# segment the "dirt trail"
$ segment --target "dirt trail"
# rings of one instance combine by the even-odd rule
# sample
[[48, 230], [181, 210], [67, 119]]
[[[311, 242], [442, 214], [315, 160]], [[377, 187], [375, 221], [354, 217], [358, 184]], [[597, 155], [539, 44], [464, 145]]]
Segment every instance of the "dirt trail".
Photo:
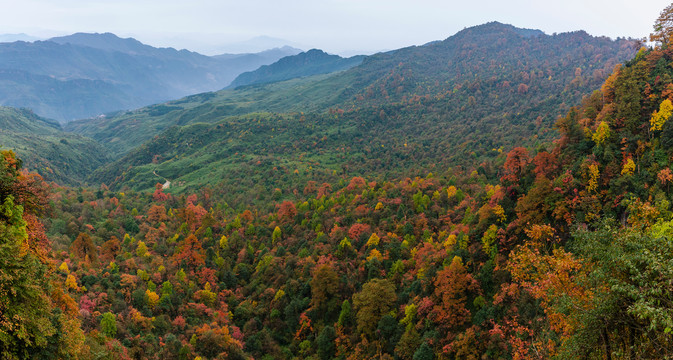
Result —
[[168, 189], [170, 186], [171, 182], [167, 179], [166, 178], [161, 176], [156, 173], [156, 171], [153, 171], [153, 174], [158, 177], [164, 180], [165, 181], [162, 186], [163, 189]]

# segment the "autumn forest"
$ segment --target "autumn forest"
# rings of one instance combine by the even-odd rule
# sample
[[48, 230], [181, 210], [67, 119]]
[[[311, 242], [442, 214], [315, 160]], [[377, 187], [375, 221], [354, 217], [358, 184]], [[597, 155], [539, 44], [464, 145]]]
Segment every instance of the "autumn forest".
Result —
[[335, 72], [247, 85], [71, 123], [61, 128], [25, 109], [0, 108], [2, 155], [0, 159], [0, 357], [4, 359], [406, 359], [673, 359], [673, 23], [673, 4], [662, 11], [649, 40], [595, 38], [583, 32], [550, 35], [494, 22], [469, 28], [443, 41], [369, 56]]

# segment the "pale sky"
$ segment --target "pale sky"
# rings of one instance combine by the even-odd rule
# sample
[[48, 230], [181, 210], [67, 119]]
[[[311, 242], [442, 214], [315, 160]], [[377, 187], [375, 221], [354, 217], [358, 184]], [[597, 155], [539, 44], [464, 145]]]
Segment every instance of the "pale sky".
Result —
[[652, 31], [652, 25], [662, 9], [669, 5], [671, 0], [573, 0], [555, 1], [533, 0], [462, 0], [259, 0], [41, 0], [0, 0], [0, 34], [21, 33], [42, 37], [48, 37], [79, 32], [111, 32], [123, 37], [133, 37], [145, 43], [156, 46], [183, 48], [211, 55], [231, 49], [233, 45], [258, 36], [267, 36], [283, 39], [303, 49], [319, 48], [332, 53], [349, 54], [356, 52], [368, 53], [445, 39], [464, 28], [492, 21], [498, 21], [519, 27], [539, 29], [548, 34], [579, 30], [598, 36], [643, 38]]

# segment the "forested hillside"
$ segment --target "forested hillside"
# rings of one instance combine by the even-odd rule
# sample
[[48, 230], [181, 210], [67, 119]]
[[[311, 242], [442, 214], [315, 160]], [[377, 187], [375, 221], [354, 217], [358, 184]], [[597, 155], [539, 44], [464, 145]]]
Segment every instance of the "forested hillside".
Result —
[[29, 110], [0, 107], [0, 143], [3, 150], [11, 149], [15, 151], [23, 162], [25, 168], [38, 173], [48, 180], [72, 186], [81, 184], [87, 176], [110, 160], [105, 149], [99, 144], [91, 139], [76, 134], [64, 132], [58, 123], [41, 118]]
[[668, 47], [640, 51], [635, 59], [617, 68], [602, 87], [555, 123], [562, 136], [552, 146], [533, 149], [517, 147], [508, 152], [503, 167], [463, 173], [439, 168], [420, 177], [378, 182], [360, 177], [344, 177], [336, 184], [288, 179], [266, 202], [271, 206], [237, 210], [219, 200], [224, 193], [205, 187], [187, 196], [172, 196], [158, 187], [153, 194], [113, 192], [104, 187], [96, 191], [59, 191], [54, 220], [48, 225], [65, 279], [67, 274], [85, 312], [83, 326], [89, 332], [100, 329], [97, 346], [122, 342], [129, 357], [276, 358], [390, 358], [415, 359], [487, 357], [492, 358], [606, 358], [658, 358], [669, 356], [672, 342], [669, 297], [672, 228], [669, 185], [671, 160], [669, 139], [671, 51]]
[[[101, 185], [76, 189], [43, 184], [39, 176], [20, 171], [13, 153], [4, 151], [0, 171], [0, 252], [0, 314], [0, 353], [3, 358], [202, 359], [673, 359], [673, 211], [670, 187], [673, 177], [673, 28], [666, 21], [673, 12], [671, 4], [655, 24], [654, 47], [640, 47], [635, 56], [616, 66], [605, 60], [594, 78], [572, 69], [574, 58], [564, 54], [554, 66], [525, 70], [529, 82], [503, 89], [505, 78], [487, 80], [429, 83], [431, 89], [456, 89], [431, 95], [419, 91], [427, 79], [421, 71], [403, 72], [419, 94], [405, 97], [405, 86], [375, 76], [374, 87], [353, 92], [349, 108], [332, 107], [325, 111], [239, 114], [222, 119], [171, 127], [91, 178]], [[491, 24], [464, 31], [464, 36], [495, 28], [518, 42], [520, 55], [528, 42], [561, 37], [576, 50], [592, 39], [582, 32], [546, 38], [537, 32]], [[360, 66], [321, 81], [343, 80], [373, 63], [368, 59]], [[273, 89], [310, 88], [321, 83], [296, 80]], [[625, 58], [634, 42], [598, 39], [606, 44], [619, 44]], [[598, 55], [582, 60], [588, 70], [597, 68]], [[188, 99], [212, 107], [208, 94]], [[571, 77], [559, 80], [564, 61]], [[581, 90], [606, 77], [593, 92]], [[556, 95], [539, 95], [543, 88], [559, 90]], [[400, 54], [410, 60], [413, 48]], [[490, 71], [499, 75], [497, 62]]]
[[633, 56], [637, 50], [636, 41], [592, 37], [582, 31], [552, 36], [525, 31], [509, 25], [491, 23], [464, 30], [443, 41], [366, 57], [361, 65], [332, 76], [321, 76], [314, 80], [307, 79], [203, 94], [164, 104], [108, 117], [75, 122], [68, 125], [67, 129], [98, 140], [116, 155], [122, 155], [173, 125], [185, 125], [198, 122], [217, 123], [231, 116], [254, 112], [313, 113], [328, 118], [330, 110], [341, 112], [353, 112], [355, 117], [370, 121], [374, 118], [385, 120], [388, 116], [403, 122], [410, 118], [418, 122], [417, 126], [429, 133], [439, 127], [453, 139], [464, 139], [473, 143], [468, 146], [481, 151], [492, 147], [479, 148], [478, 142], [483, 134], [505, 128], [505, 140], [511, 133], [532, 137], [540, 123], [547, 130], [556, 118], [600, 85], [616, 65]]
[[313, 49], [296, 55], [283, 58], [272, 64], [263, 66], [253, 71], [242, 73], [233, 80], [229, 87], [234, 88], [242, 86], [275, 82], [314, 75], [323, 74], [346, 70], [360, 64], [365, 56], [355, 56], [348, 58], [343, 58], [337, 55], [330, 55], [318, 49]]
[[48, 205], [49, 189], [38, 175], [21, 171], [21, 163], [11, 151], [1, 151], [0, 156], [0, 357], [10, 360], [35, 359], [77, 358], [85, 339], [78, 313], [78, 305], [68, 293], [67, 285], [63, 283], [61, 276], [57, 274], [53, 261], [53, 248], [45, 233], [41, 219], [45, 216]]

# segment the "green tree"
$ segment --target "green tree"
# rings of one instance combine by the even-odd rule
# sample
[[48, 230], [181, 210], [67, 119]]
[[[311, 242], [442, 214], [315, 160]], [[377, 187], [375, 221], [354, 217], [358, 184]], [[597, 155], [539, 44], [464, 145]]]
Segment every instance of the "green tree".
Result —
[[383, 350], [387, 353], [393, 353], [396, 345], [400, 338], [403, 332], [403, 328], [394, 316], [387, 314], [381, 318], [378, 324], [376, 332], [383, 347]]
[[321, 331], [316, 341], [317, 345], [317, 351], [320, 358], [324, 360], [333, 359], [336, 351], [336, 346], [335, 341], [336, 337], [336, 333], [334, 328], [330, 326], [325, 326]]
[[148, 249], [146, 245], [143, 241], [139, 241], [138, 244], [136, 251], [136, 254], [137, 256], [142, 258], [148, 255]]
[[[591, 294], [589, 298], [567, 295], [564, 290], [555, 297], [555, 310], [566, 314], [580, 325], [563, 349], [564, 354], [585, 358], [597, 355], [601, 357], [616, 351], [625, 353], [625, 358], [669, 358], [673, 356], [673, 313], [671, 306], [673, 291], [670, 286], [673, 281], [673, 243], [673, 221], [661, 222], [644, 232], [621, 228], [611, 222], [605, 222], [595, 231], [580, 231], [575, 234], [572, 248], [587, 266], [582, 276], [578, 278], [576, 288], [588, 287], [587, 291], [574, 291], [578, 294]], [[584, 303], [586, 310], [579, 312], [575, 308]]]
[[403, 359], [412, 359], [415, 352], [421, 345], [421, 340], [420, 336], [414, 327], [406, 329], [398, 342], [395, 348], [395, 354]]
[[428, 342], [424, 342], [416, 351], [413, 356], [413, 360], [433, 360], [434, 358], [434, 354], [431, 347], [426, 343]]
[[312, 303], [313, 309], [318, 312], [323, 314], [325, 318], [330, 318], [330, 315], [338, 309], [339, 304], [337, 294], [339, 287], [339, 279], [337, 274], [330, 265], [325, 264], [320, 266], [316, 269], [311, 283]]
[[371, 338], [381, 318], [393, 309], [397, 298], [394, 285], [388, 279], [372, 279], [363, 285], [362, 290], [353, 296], [353, 302], [357, 310], [356, 319], [358, 330]]
[[339, 325], [344, 327], [349, 326], [352, 324], [352, 308], [350, 303], [348, 300], [344, 300], [341, 307], [341, 311], [339, 315], [338, 322]]
[[14, 203], [13, 195], [6, 197], [0, 205], [0, 259], [0, 354], [3, 359], [11, 359], [30, 358], [29, 354], [35, 354], [37, 349], [45, 347], [48, 342], [48, 338], [55, 334], [56, 330], [50, 320], [49, 304], [43, 292], [44, 284], [45, 269], [34, 256], [21, 250], [22, 245], [27, 237], [26, 224], [23, 218], [23, 207]]
[[[22, 359], [71, 358], [76, 357], [84, 340], [79, 321], [75, 318], [76, 306], [57, 284], [46, 266], [51, 261], [36, 242], [45, 235], [35, 216], [41, 201], [31, 187], [21, 183], [29, 174], [19, 174], [21, 162], [10, 152], [3, 151], [0, 156], [0, 358], [9, 360]], [[58, 296], [60, 301], [71, 301], [71, 304], [61, 303], [61, 308], [55, 307], [53, 296]]]
[[117, 331], [116, 319], [115, 315], [110, 312], [105, 312], [102, 316], [100, 323], [102, 333], [108, 337], [113, 337], [116, 335]]

